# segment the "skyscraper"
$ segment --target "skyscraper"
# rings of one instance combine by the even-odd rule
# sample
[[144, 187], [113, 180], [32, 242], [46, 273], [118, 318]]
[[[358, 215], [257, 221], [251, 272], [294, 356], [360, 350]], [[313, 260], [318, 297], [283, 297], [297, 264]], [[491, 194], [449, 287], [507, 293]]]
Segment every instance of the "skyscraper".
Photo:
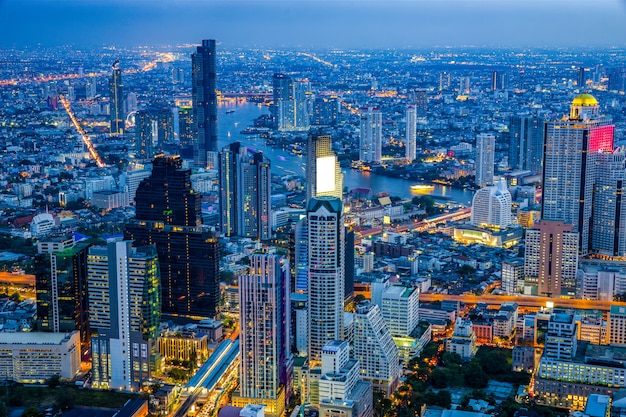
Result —
[[119, 60], [116, 60], [112, 66], [112, 73], [109, 84], [110, 110], [110, 133], [114, 135], [123, 134], [125, 125], [124, 104], [123, 92], [122, 73]]
[[90, 319], [94, 333], [92, 337], [92, 366], [94, 387], [137, 392], [150, 377], [150, 365], [154, 352], [154, 343], [158, 335], [161, 308], [160, 297], [158, 260], [155, 248], [151, 246], [133, 248], [130, 241], [109, 241], [106, 247], [91, 247], [88, 251], [87, 262], [89, 281], [88, 289], [89, 293]]
[[509, 120], [509, 130], [508, 134], [509, 148], [508, 158], [509, 165], [512, 169], [529, 170], [536, 174], [542, 173], [544, 133], [544, 121], [534, 116], [511, 116]]
[[408, 106], [406, 110], [406, 119], [405, 142], [405, 157], [408, 162], [413, 162], [416, 156], [416, 144], [417, 126], [416, 109], [412, 106]]
[[492, 185], [494, 180], [494, 164], [495, 142], [495, 135], [482, 133], [476, 137], [475, 177], [475, 184], [482, 187]]
[[137, 245], [156, 244], [160, 264], [163, 312], [197, 316], [211, 317], [215, 315], [219, 300], [219, 244], [217, 238], [202, 231], [200, 202], [202, 196], [191, 189], [190, 170], [182, 170], [182, 159], [177, 156], [159, 156], [154, 159], [152, 175], [141, 182], [136, 193], [136, 217], [126, 225], [125, 238], [134, 240]]
[[535, 228], [526, 230], [526, 241], [524, 265], [524, 274], [526, 278], [526, 284], [536, 284], [538, 289], [538, 295], [558, 298], [562, 296], [573, 297], [576, 293], [576, 281], [578, 266], [578, 246], [579, 234], [575, 232], [573, 225], [554, 221], [541, 220], [535, 223]]
[[205, 168], [212, 158], [207, 156], [207, 152], [217, 153], [218, 149], [217, 120], [217, 97], [216, 54], [216, 40], [203, 40], [202, 45], [197, 47], [197, 52], [192, 54], [192, 89], [193, 111], [193, 130], [195, 135], [194, 142], [194, 163]]
[[288, 75], [281, 73], [277, 73], [273, 75], [273, 103], [271, 108], [271, 112], [273, 117], [275, 126], [279, 128], [280, 122], [280, 113], [281, 103], [284, 101], [288, 101], [293, 100], [293, 81]]
[[394, 391], [398, 384], [399, 372], [400, 371], [398, 350], [378, 306], [367, 301], [363, 301], [357, 305], [354, 317], [354, 357], [359, 360], [361, 380], [372, 382], [374, 391], [379, 391], [388, 397]]
[[368, 162], [378, 163], [381, 161], [382, 147], [382, 113], [378, 108], [368, 107], [369, 108], [362, 109], [360, 123], [360, 154], [359, 158], [361, 161]]
[[599, 162], [598, 168], [599, 173], [594, 191], [593, 204], [593, 211], [591, 239], [591, 252], [608, 257], [626, 257], [626, 209], [623, 198], [626, 182], [626, 155], [622, 149], [618, 148], [613, 152], [606, 152], [598, 154]]
[[332, 148], [332, 140], [330, 135], [325, 135], [314, 132], [310, 132], [308, 136], [307, 147], [306, 175], [307, 185], [307, 201], [314, 197], [327, 195], [343, 199], [343, 176], [339, 162]]
[[584, 67], [580, 67], [578, 68], [577, 69], [577, 83], [578, 87], [582, 90], [586, 85], [586, 78], [585, 69]]
[[547, 123], [544, 149], [542, 219], [558, 221], [573, 225], [579, 233], [579, 249], [582, 255], [590, 251], [590, 231], [593, 197], [593, 192], [598, 176], [597, 166], [601, 152], [613, 150], [614, 127], [609, 119], [600, 116], [598, 101], [590, 94], [581, 94], [572, 101], [570, 115], [559, 120], [552, 120]]
[[345, 234], [342, 201], [335, 197], [324, 196], [311, 199], [307, 206], [308, 270], [309, 322], [309, 363], [314, 364], [320, 364], [322, 347], [330, 340], [334, 339], [339, 340], [343, 339], [343, 317], [345, 289], [344, 275], [345, 271]]
[[416, 116], [421, 119], [425, 119], [427, 116], [428, 108], [428, 104], [427, 89], [417, 89], [414, 93], [414, 99], [416, 112]]
[[37, 330], [42, 331], [61, 332], [79, 330], [83, 352], [89, 345], [90, 338], [87, 293], [87, 272], [86, 257], [88, 244], [82, 243], [76, 244], [71, 236], [67, 238], [49, 238], [42, 240], [38, 243], [38, 254], [34, 259], [35, 278], [37, 297]]
[[158, 129], [157, 122], [149, 111], [144, 109], [137, 112], [135, 116], [135, 146], [137, 157], [142, 159], [153, 158], [158, 151]]
[[221, 218], [220, 223], [222, 232], [227, 236], [237, 236], [248, 237], [261, 240], [268, 240], [271, 236], [271, 218], [270, 214], [271, 206], [271, 164], [268, 158], [261, 152], [255, 152], [242, 146], [240, 142], [235, 142], [223, 148], [219, 155], [220, 200], [221, 210]]
[[250, 256], [250, 265], [248, 273], [239, 277], [240, 323], [240, 388], [233, 398], [233, 403], [239, 406], [249, 403], [260, 403], [266, 405], [265, 412], [267, 416], [282, 417], [288, 401], [287, 390], [291, 385], [291, 352], [289, 332], [290, 328], [290, 314], [289, 263], [284, 257], [271, 254], [255, 254]]

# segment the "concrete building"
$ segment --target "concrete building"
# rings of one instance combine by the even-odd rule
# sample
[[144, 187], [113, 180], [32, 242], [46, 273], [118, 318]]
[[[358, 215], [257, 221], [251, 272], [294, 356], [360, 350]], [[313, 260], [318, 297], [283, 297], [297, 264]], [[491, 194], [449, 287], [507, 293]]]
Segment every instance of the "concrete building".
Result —
[[406, 160], [410, 163], [414, 161], [416, 156], [416, 147], [417, 125], [417, 109], [413, 106], [408, 106], [406, 110], [406, 118], [405, 141], [405, 156]]
[[306, 177], [307, 185], [307, 201], [314, 197], [321, 196], [333, 196], [342, 199], [343, 195], [343, 174], [338, 160], [335, 153], [332, 149], [332, 140], [330, 135], [323, 135], [312, 132], [308, 134], [307, 147]]
[[511, 195], [508, 190], [506, 181], [497, 181], [491, 186], [477, 190], [473, 197], [470, 223], [475, 226], [500, 230], [505, 229], [512, 223], [511, 204]]
[[626, 307], [620, 306], [611, 306], [610, 311], [608, 317], [608, 321], [607, 325], [608, 329], [608, 343], [612, 345], [626, 345]]
[[371, 304], [368, 300], [358, 304], [354, 316], [354, 356], [359, 360], [361, 380], [372, 382], [374, 390], [379, 391], [388, 396], [394, 391], [398, 384], [399, 372], [399, 361], [398, 350], [396, 346], [378, 306]]
[[308, 203], [307, 209], [308, 269], [308, 290], [309, 304], [308, 308], [309, 326], [308, 340], [309, 344], [309, 360], [311, 365], [318, 364], [321, 360], [322, 347], [330, 340], [343, 340], [343, 323], [345, 284], [345, 231], [343, 217], [343, 207], [341, 201], [335, 197], [323, 196], [311, 199]]
[[524, 284], [524, 259], [515, 259], [508, 261], [503, 261], [501, 268], [501, 288], [509, 294], [518, 294], [523, 292]]
[[78, 330], [70, 333], [56, 333], [26, 332], [10, 333], [0, 332], [0, 380], [17, 382], [23, 384], [43, 384], [49, 378], [58, 375], [62, 378], [70, 379], [76, 376], [80, 370], [81, 357], [80, 348], [80, 338]]
[[387, 325], [392, 336], [410, 336], [419, 322], [419, 290], [413, 287], [393, 286], [388, 287], [383, 291], [380, 309]]
[[526, 230], [526, 239], [524, 271], [527, 285], [535, 282], [538, 288], [537, 292], [539, 296], [555, 297], [568, 296], [573, 298], [576, 294], [576, 278], [578, 266], [579, 238], [579, 233], [574, 232], [574, 225], [553, 221], [542, 220], [536, 223], [536, 228]]
[[451, 338], [446, 339], [445, 346], [446, 351], [459, 354], [463, 360], [469, 360], [474, 357], [477, 351], [476, 336], [472, 328], [472, 323], [468, 320], [461, 319], [456, 321], [454, 333]]

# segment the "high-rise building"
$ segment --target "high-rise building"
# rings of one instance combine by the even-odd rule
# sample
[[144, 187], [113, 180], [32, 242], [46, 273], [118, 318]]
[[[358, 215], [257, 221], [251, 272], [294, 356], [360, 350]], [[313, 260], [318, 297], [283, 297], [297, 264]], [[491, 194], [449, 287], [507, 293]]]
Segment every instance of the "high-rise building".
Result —
[[378, 163], [381, 161], [382, 149], [382, 112], [377, 108], [370, 107], [362, 109], [360, 121], [360, 154], [359, 158], [361, 161], [368, 162]]
[[208, 317], [214, 317], [219, 301], [219, 244], [217, 238], [202, 231], [201, 205], [201, 194], [195, 192], [191, 187], [191, 172], [182, 168], [182, 159], [177, 156], [162, 156], [154, 158], [152, 175], [141, 182], [136, 193], [136, 217], [126, 225], [125, 238], [134, 240], [137, 245], [156, 244], [160, 264], [163, 311], [169, 313]]
[[309, 325], [309, 363], [314, 364], [320, 364], [322, 347], [330, 340], [343, 340], [345, 281], [344, 275], [345, 271], [345, 232], [342, 202], [337, 197], [323, 196], [311, 199], [308, 203], [307, 210], [308, 267]]
[[295, 275], [292, 279], [293, 285], [292, 287], [295, 292], [306, 292], [308, 288], [308, 230], [306, 216], [295, 224], [294, 231], [294, 242], [295, 250], [294, 259], [296, 264], [294, 269]]
[[511, 203], [511, 195], [508, 190], [506, 181], [503, 180], [494, 182], [494, 185], [477, 190], [472, 200], [471, 217], [470, 221], [472, 225], [480, 227], [494, 228], [500, 230], [504, 229], [512, 224]]
[[586, 85], [586, 79], [585, 68], [583, 67], [578, 67], [577, 70], [577, 86], [580, 88], [578, 89], [582, 89], [587, 86]]
[[581, 254], [587, 254], [590, 250], [593, 192], [598, 178], [597, 168], [601, 152], [613, 150], [614, 127], [609, 119], [599, 116], [599, 104], [594, 97], [588, 94], [581, 94], [572, 101], [569, 117], [547, 122], [546, 130], [543, 175], [542, 219], [558, 221], [573, 225], [579, 236], [579, 249]]
[[271, 112], [274, 120], [275, 126], [279, 128], [279, 123], [281, 103], [284, 101], [288, 101], [293, 100], [293, 81], [288, 75], [281, 73], [275, 73], [273, 76], [273, 103], [271, 108]]
[[555, 311], [550, 317], [545, 341], [544, 354], [545, 357], [557, 360], [572, 360], [576, 355], [577, 346], [578, 326], [574, 314], [559, 311]]
[[141, 110], [135, 114], [135, 146], [138, 158], [145, 159], [152, 158], [158, 153], [158, 142], [157, 123], [148, 110]]
[[599, 161], [597, 182], [593, 194], [593, 211], [591, 239], [591, 252], [610, 257], [626, 257], [626, 207], [623, 202], [624, 188], [626, 184], [626, 155], [623, 150], [618, 149], [613, 152], [605, 152], [598, 155]]
[[497, 70], [493, 70], [492, 73], [491, 90], [494, 91], [498, 90], [499, 85], [498, 81], [499, 77], [499, 73]]
[[524, 170], [528, 170], [536, 174], [542, 174], [544, 133], [544, 121], [534, 116], [511, 116], [509, 120], [509, 130], [508, 135], [509, 147], [508, 158], [509, 166], [513, 169]]
[[495, 147], [495, 135], [482, 133], [476, 137], [475, 177], [475, 184], [481, 187], [493, 185], [494, 177], [494, 171], [495, 165], [494, 161]]
[[192, 89], [193, 111], [193, 131], [196, 136], [194, 140], [194, 163], [205, 168], [212, 158], [206, 153], [210, 152], [216, 154], [218, 150], [217, 117], [217, 86], [216, 63], [216, 40], [203, 40], [202, 45], [197, 47], [197, 51], [192, 54]]
[[116, 60], [112, 66], [112, 74], [109, 83], [110, 111], [110, 133], [114, 135], [123, 134], [125, 126], [124, 103], [122, 73], [119, 60]]
[[238, 406], [248, 403], [266, 405], [265, 414], [269, 416], [282, 417], [289, 399], [286, 395], [291, 384], [292, 372], [290, 368], [292, 362], [290, 340], [290, 314], [289, 263], [284, 257], [271, 254], [255, 254], [250, 256], [250, 265], [248, 273], [241, 276], [239, 280], [240, 316], [240, 380], [239, 391], [233, 396], [233, 403]]
[[87, 243], [75, 243], [71, 236], [67, 238], [48, 238], [38, 242], [38, 254], [34, 259], [34, 265], [37, 301], [37, 331], [68, 332], [75, 330], [79, 331], [82, 348], [82, 353], [88, 348], [90, 340], [89, 319], [87, 295]]
[[524, 272], [526, 279], [526, 284], [536, 283], [538, 288], [538, 295], [543, 296], [559, 298], [563, 296], [572, 297], [576, 296], [576, 279], [578, 267], [578, 246], [579, 234], [575, 232], [573, 225], [554, 221], [542, 220], [534, 224], [536, 228], [526, 230], [526, 244], [525, 251]]
[[612, 68], [607, 71], [608, 79], [608, 90], [614, 92], [622, 93], [626, 92], [626, 67], [622, 67], [620, 68]]
[[356, 306], [356, 311], [354, 315], [354, 357], [359, 360], [361, 380], [372, 382], [374, 391], [379, 391], [388, 397], [394, 391], [398, 383], [400, 367], [398, 350], [378, 306], [364, 300]]
[[187, 147], [192, 146], [195, 134], [194, 132], [193, 115], [193, 107], [179, 107], [179, 142], [181, 147]]
[[515, 259], [508, 261], [503, 261], [501, 268], [501, 288], [508, 294], [518, 294], [523, 290], [524, 276], [524, 263], [523, 259]]
[[395, 285], [391, 285], [383, 291], [380, 309], [387, 325], [392, 336], [402, 337], [411, 335], [419, 321], [419, 290], [414, 287], [407, 287]]
[[308, 136], [307, 147], [306, 175], [307, 185], [307, 201], [314, 197], [321, 196], [332, 196], [343, 199], [343, 176], [340, 165], [335, 153], [332, 148], [332, 140], [330, 135], [325, 135], [314, 132], [310, 132]]
[[405, 157], [409, 163], [414, 161], [416, 156], [416, 146], [417, 124], [417, 115], [416, 108], [412, 106], [408, 106], [406, 110], [406, 119], [405, 142]]
[[254, 152], [243, 146], [238, 141], [223, 148], [219, 155], [219, 172], [221, 216], [220, 223], [222, 232], [227, 236], [240, 236], [263, 240], [269, 240], [271, 236], [271, 183], [270, 160], [261, 152]]
[[415, 105], [414, 105], [416, 112], [416, 117], [422, 119], [426, 119], [428, 110], [428, 106], [427, 89], [417, 89], [414, 93], [414, 101]]
[[339, 117], [339, 101], [335, 95], [330, 97], [316, 97], [313, 103], [313, 108], [311, 122], [312, 125], [328, 125], [332, 126], [336, 125]]
[[620, 306], [611, 306], [608, 318], [608, 343], [612, 345], [626, 345], [626, 307]]
[[154, 345], [159, 333], [160, 314], [161, 310], [159, 269], [157, 253], [153, 246], [133, 248], [130, 241], [114, 241], [110, 240], [105, 247], [89, 247], [87, 258], [88, 278], [89, 314], [92, 331], [92, 366], [94, 387], [128, 391], [138, 391], [150, 378], [151, 362], [155, 360]]
[[[280, 85], [276, 92], [276, 96], [278, 107], [277, 115], [278, 119], [278, 128], [281, 130], [307, 130], [310, 126], [310, 117], [313, 105], [312, 100], [311, 85], [308, 80], [291, 81], [287, 84], [285, 79], [274, 79]], [[286, 85], [284, 84], [291, 85], [292, 91], [290, 95], [285, 94], [281, 89]]]

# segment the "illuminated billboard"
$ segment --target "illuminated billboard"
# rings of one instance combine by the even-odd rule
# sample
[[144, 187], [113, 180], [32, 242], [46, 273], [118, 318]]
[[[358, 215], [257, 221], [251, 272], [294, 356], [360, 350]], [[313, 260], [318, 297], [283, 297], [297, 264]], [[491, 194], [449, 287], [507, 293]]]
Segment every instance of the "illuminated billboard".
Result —
[[325, 157], [317, 157], [316, 176], [316, 193], [326, 193], [335, 191], [335, 180], [336, 156], [329, 156]]

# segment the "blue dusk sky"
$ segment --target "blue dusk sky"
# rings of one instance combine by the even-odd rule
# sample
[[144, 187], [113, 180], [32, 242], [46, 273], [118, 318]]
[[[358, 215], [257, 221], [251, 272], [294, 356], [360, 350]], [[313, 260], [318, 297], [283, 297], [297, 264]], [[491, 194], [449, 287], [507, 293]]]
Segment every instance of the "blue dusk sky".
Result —
[[436, 46], [541, 47], [569, 47], [626, 46], [626, 0], [383, 0], [339, 1], [323, 0], [311, 1], [259, 0], [253, 1], [173, 0], [0, 0], [0, 47], [36, 45], [114, 45], [123, 46], [197, 43], [204, 38], [215, 38], [226, 47], [297, 47], [310, 49], [331, 48], [426, 48]]

